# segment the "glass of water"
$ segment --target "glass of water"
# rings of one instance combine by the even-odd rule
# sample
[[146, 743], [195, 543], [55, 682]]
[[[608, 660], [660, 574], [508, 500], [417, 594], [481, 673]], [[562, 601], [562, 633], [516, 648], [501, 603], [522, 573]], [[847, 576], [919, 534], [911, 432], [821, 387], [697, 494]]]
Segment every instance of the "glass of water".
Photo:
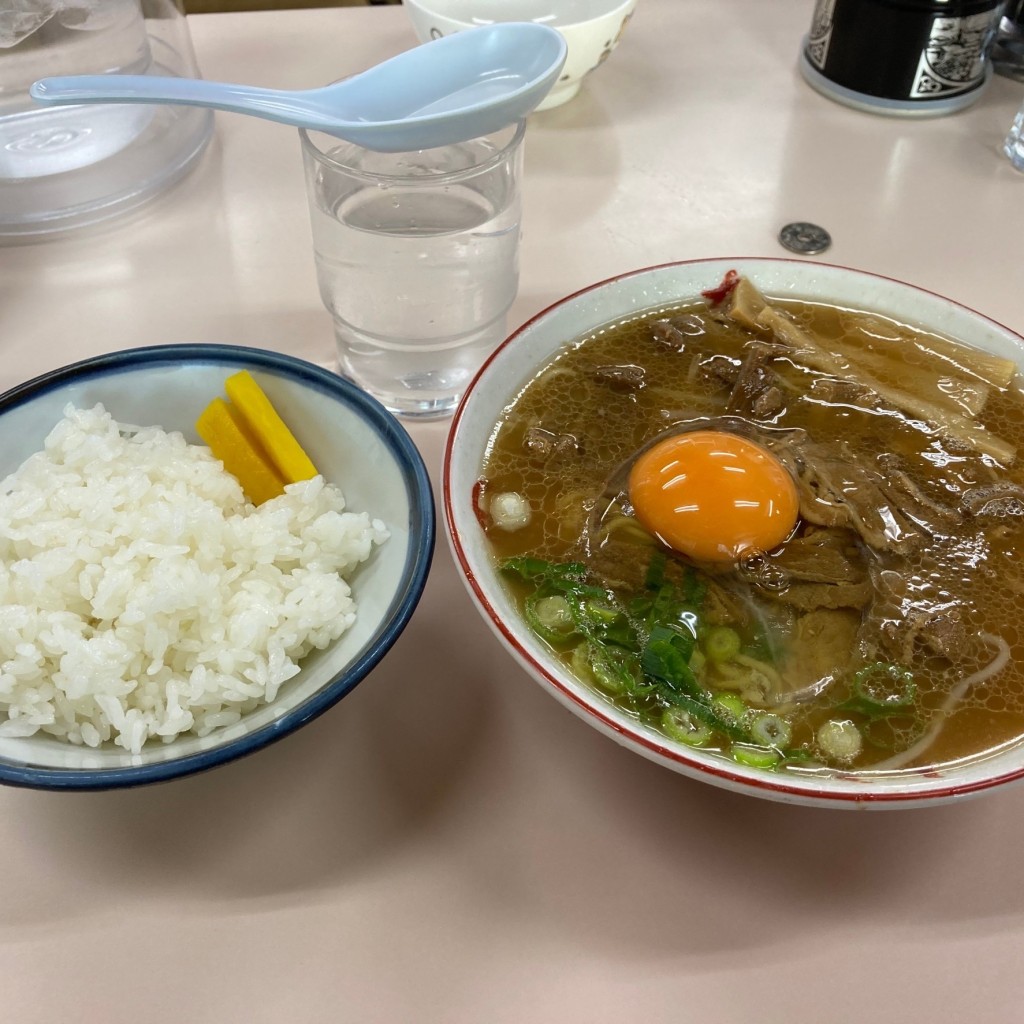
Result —
[[340, 372], [399, 415], [424, 418], [450, 415], [483, 360], [505, 336], [508, 311], [517, 293], [521, 206], [522, 145], [525, 123], [468, 142], [410, 153], [378, 153], [321, 133], [300, 131], [320, 296], [334, 320]]

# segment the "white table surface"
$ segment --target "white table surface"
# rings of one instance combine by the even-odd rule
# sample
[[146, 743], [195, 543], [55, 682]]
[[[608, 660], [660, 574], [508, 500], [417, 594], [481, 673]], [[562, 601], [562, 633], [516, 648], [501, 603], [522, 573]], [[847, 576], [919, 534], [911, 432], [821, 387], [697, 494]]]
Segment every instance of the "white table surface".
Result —
[[[1024, 786], [926, 810], [863, 813], [795, 808], [728, 793], [659, 768], [597, 734], [550, 699], [497, 645], [465, 595], [442, 537], [423, 603], [391, 655], [350, 697], [299, 733], [260, 753], [202, 776], [135, 791], [64, 795], [0, 789], [0, 1020], [12, 1022], [617, 1022], [1016, 1022], [1024, 1019]], [[616, 273], [679, 258], [784, 254], [775, 237], [788, 220], [814, 220], [835, 237], [826, 260], [882, 273], [938, 291], [1024, 331], [1024, 180], [997, 151], [1022, 95], [1021, 85], [996, 77], [979, 103], [957, 115], [915, 122], [853, 112], [810, 91], [795, 69], [799, 43], [810, 23], [812, 0], [642, 0], [618, 49], [570, 105], [532, 118], [527, 140], [522, 288], [511, 318], [517, 324], [562, 295]], [[136, 214], [63, 240], [0, 249], [0, 389], [88, 354], [138, 345], [187, 341], [230, 342], [279, 349], [325, 364], [332, 359], [332, 328], [317, 296], [297, 139], [289, 128], [221, 113], [212, 147], [191, 176]], [[320, 85], [414, 45], [404, 11], [389, 7], [195, 16], [188, 22], [204, 76], [287, 88]], [[447, 422], [410, 428], [436, 483]]]

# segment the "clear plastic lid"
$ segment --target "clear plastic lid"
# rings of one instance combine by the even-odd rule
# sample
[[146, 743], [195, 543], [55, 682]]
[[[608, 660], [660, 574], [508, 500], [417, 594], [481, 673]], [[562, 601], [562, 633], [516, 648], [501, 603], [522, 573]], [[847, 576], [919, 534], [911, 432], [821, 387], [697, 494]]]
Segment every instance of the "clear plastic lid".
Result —
[[0, 12], [0, 242], [27, 241], [92, 224], [135, 207], [171, 185], [195, 164], [212, 134], [213, 118], [211, 111], [185, 107], [92, 104], [41, 109], [28, 96], [28, 87], [39, 78], [62, 74], [118, 73], [199, 76], [181, 0], [6, 0]]

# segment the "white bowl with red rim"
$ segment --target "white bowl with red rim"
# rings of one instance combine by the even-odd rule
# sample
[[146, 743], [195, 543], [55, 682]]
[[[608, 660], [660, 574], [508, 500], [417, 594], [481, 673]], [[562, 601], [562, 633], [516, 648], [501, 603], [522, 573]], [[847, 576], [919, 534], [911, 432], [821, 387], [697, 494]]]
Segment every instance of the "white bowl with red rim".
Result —
[[493, 353], [467, 391], [455, 415], [447, 441], [442, 476], [444, 515], [450, 547], [472, 600], [498, 639], [528, 674], [561, 703], [598, 731], [646, 758], [689, 777], [748, 794], [791, 803], [842, 808], [906, 808], [962, 798], [1024, 779], [1024, 741], [986, 758], [930, 770], [867, 774], [836, 772], [828, 776], [790, 774], [743, 766], [711, 751], [674, 744], [658, 731], [613, 705], [576, 678], [524, 622], [500, 574], [475, 508], [475, 491], [496, 426], [522, 389], [563, 347], [599, 328], [652, 309], [694, 299], [719, 283], [730, 269], [747, 276], [766, 294], [870, 310], [1024, 364], [1024, 338], [983, 315], [935, 293], [885, 277], [832, 265], [792, 259], [748, 258], [687, 261], [643, 269], [601, 282], [555, 303], [516, 331]]

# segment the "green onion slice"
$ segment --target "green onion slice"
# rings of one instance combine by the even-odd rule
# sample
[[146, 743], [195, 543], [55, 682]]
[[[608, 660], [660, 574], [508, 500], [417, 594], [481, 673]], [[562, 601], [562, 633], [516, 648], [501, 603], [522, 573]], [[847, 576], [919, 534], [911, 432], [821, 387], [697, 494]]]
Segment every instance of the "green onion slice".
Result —
[[571, 607], [565, 596], [559, 593], [547, 593], [542, 589], [529, 596], [524, 603], [524, 618], [536, 634], [549, 643], [556, 644], [565, 642], [576, 634], [576, 627]]
[[708, 723], [701, 720], [682, 707], [675, 706], [667, 708], [663, 711], [661, 718], [661, 726], [667, 736], [676, 741], [691, 746], [705, 746], [711, 741], [713, 734], [713, 729]]
[[898, 664], [875, 662], [858, 671], [854, 676], [852, 697], [838, 707], [845, 710], [859, 713], [870, 719], [906, 714], [916, 701], [916, 686], [911, 672]]

